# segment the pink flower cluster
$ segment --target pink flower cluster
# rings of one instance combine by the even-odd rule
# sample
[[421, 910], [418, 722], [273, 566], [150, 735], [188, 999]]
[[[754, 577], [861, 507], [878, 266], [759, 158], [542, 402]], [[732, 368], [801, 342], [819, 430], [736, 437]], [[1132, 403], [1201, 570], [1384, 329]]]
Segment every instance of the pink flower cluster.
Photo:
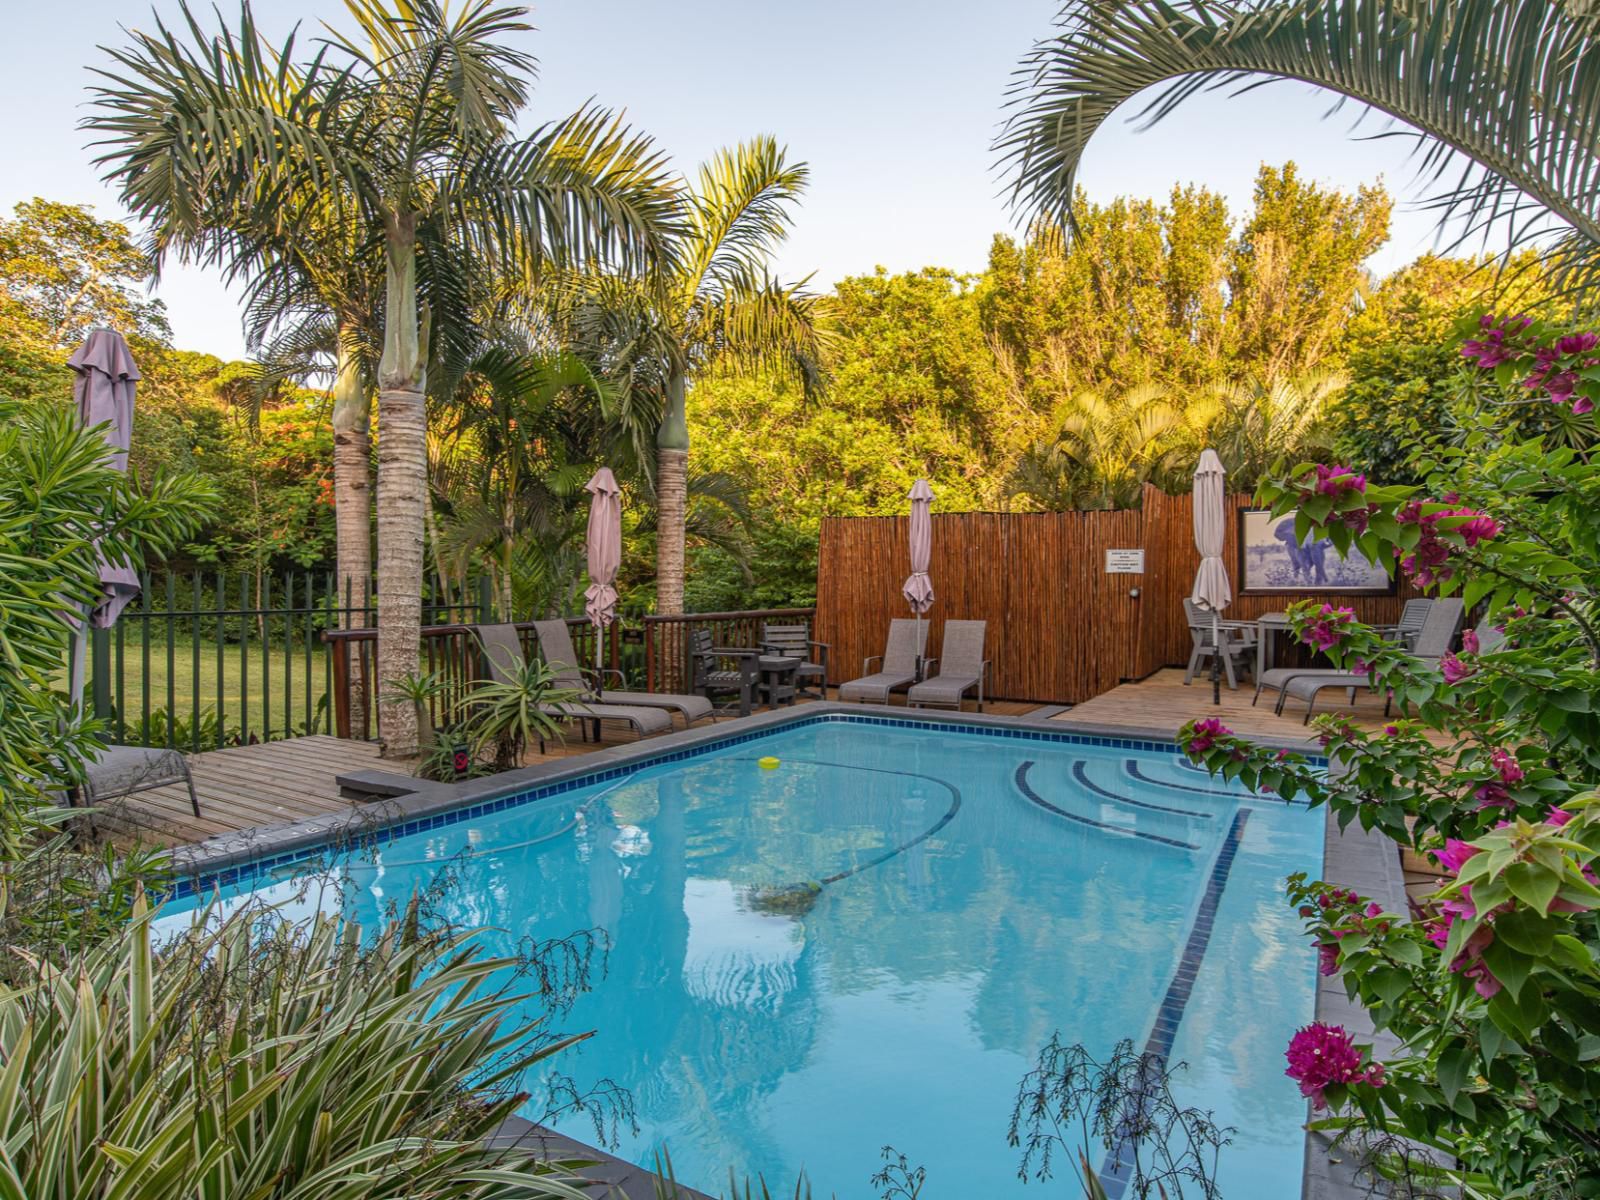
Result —
[[1492, 807], [1509, 808], [1515, 807], [1507, 788], [1523, 781], [1525, 774], [1518, 761], [1510, 752], [1503, 748], [1496, 748], [1489, 757], [1498, 777], [1479, 785], [1474, 793], [1480, 810]]
[[[1452, 578], [1455, 569], [1450, 564], [1452, 546], [1441, 534], [1456, 534], [1470, 548], [1497, 537], [1502, 531], [1501, 523], [1484, 513], [1465, 507], [1451, 507], [1424, 514], [1422, 501], [1411, 501], [1396, 515], [1400, 524], [1414, 524], [1419, 527], [1421, 536], [1415, 548], [1407, 553], [1396, 547], [1395, 551], [1402, 569], [1421, 587]], [[1468, 517], [1455, 527], [1441, 531], [1438, 527], [1443, 520]], [[1445, 503], [1453, 503], [1453, 497], [1448, 497]]]
[[1525, 315], [1511, 316], [1503, 320], [1491, 314], [1484, 314], [1479, 321], [1481, 337], [1464, 341], [1461, 352], [1463, 357], [1476, 362], [1480, 369], [1491, 370], [1524, 354], [1527, 349], [1519, 337], [1533, 322], [1533, 318]]
[[1302, 1094], [1311, 1099], [1314, 1109], [1326, 1108], [1325, 1089], [1335, 1085], [1366, 1084], [1379, 1088], [1385, 1083], [1382, 1064], [1364, 1062], [1351, 1037], [1342, 1027], [1318, 1022], [1302, 1028], [1292, 1037], [1285, 1055], [1288, 1065], [1285, 1074], [1298, 1083]]
[[[1470, 935], [1450, 964], [1450, 970], [1473, 982], [1475, 990], [1487, 1000], [1498, 994], [1502, 986], [1482, 958], [1484, 949], [1495, 940], [1493, 921], [1496, 916], [1511, 909], [1509, 902], [1483, 914], [1483, 922]], [[1459, 897], [1444, 901], [1426, 929], [1428, 940], [1442, 951], [1449, 942], [1451, 928], [1456, 920], [1473, 920], [1478, 916], [1469, 884], [1461, 886]], [[1479, 847], [1454, 839], [1448, 839], [1443, 849], [1429, 852], [1443, 868], [1458, 875], [1465, 863], [1480, 852]], [[1492, 756], [1504, 782], [1519, 782], [1524, 773], [1507, 752], [1498, 750]], [[1559, 898], [1550, 904], [1550, 912], [1586, 912], [1586, 905]], [[1545, 824], [1559, 827], [1571, 820], [1574, 814], [1559, 808], [1552, 808], [1546, 818]], [[1583, 873], [1590, 883], [1600, 887], [1600, 878], [1590, 866], [1584, 866]], [[1507, 828], [1510, 822], [1500, 822], [1496, 828]]]
[[1342, 465], [1326, 465], [1320, 464], [1315, 467], [1316, 481], [1314, 486], [1316, 493], [1339, 500], [1351, 495], [1364, 494], [1367, 487], [1367, 480], [1364, 474], [1357, 473], [1354, 468]]
[[1335, 608], [1328, 604], [1323, 604], [1315, 621], [1302, 632], [1302, 640], [1322, 651], [1327, 651], [1338, 644], [1343, 636], [1342, 629], [1356, 620], [1354, 610], [1347, 607]]
[[1461, 354], [1484, 370], [1492, 370], [1505, 363], [1532, 358], [1534, 367], [1521, 383], [1529, 392], [1540, 393], [1551, 403], [1570, 406], [1575, 415], [1585, 415], [1594, 409], [1594, 399], [1578, 392], [1582, 372], [1600, 365], [1596, 352], [1600, 347], [1600, 333], [1584, 332], [1564, 335], [1551, 342], [1541, 344], [1523, 336], [1533, 319], [1520, 315], [1501, 320], [1489, 313], [1480, 318], [1480, 337], [1464, 341]]
[[1231, 736], [1233, 731], [1216, 718], [1209, 718], [1195, 722], [1192, 736], [1186, 748], [1191, 755], [1202, 754], [1211, 749], [1219, 738]]
[[1370, 901], [1362, 909], [1360, 897], [1353, 891], [1340, 892], [1336, 889], [1317, 896], [1316, 906], [1304, 905], [1298, 911], [1303, 918], [1316, 917], [1320, 908], [1329, 939], [1318, 943], [1319, 972], [1326, 977], [1338, 973], [1338, 943], [1347, 933], [1388, 932], [1389, 921], [1378, 921], [1376, 925], [1368, 925], [1383, 915], [1382, 906]]

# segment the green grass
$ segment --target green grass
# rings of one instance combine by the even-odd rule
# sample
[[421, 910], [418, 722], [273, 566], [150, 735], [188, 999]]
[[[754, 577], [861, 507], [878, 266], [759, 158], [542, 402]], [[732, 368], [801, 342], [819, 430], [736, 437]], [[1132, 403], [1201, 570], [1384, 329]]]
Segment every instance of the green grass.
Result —
[[219, 647], [202, 641], [198, 656], [190, 639], [173, 642], [170, 669], [166, 639], [152, 636], [147, 672], [142, 639], [135, 628], [123, 632], [121, 688], [118, 684], [116, 634], [112, 635], [111, 699], [125, 730], [112, 732], [123, 740], [142, 741], [148, 680], [148, 708], [155, 722], [170, 707], [177, 721], [177, 743], [192, 744], [191, 730], [197, 696], [202, 722], [201, 746], [217, 744], [213, 718], [231, 743], [238, 734], [265, 740], [295, 733], [330, 731], [331, 713], [319, 708], [328, 689], [327, 650], [320, 642], [312, 643], [310, 657], [310, 706], [307, 702], [307, 654], [304, 642], [296, 642], [286, 664], [283, 644], [275, 640], [269, 653], [254, 641], [244, 650], [237, 642]]

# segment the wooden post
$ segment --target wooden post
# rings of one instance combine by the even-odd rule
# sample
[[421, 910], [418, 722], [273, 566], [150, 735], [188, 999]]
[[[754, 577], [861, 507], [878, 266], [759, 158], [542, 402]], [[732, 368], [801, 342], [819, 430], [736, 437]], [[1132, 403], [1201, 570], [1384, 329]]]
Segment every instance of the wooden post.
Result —
[[339, 637], [331, 637], [326, 632], [323, 639], [330, 645], [333, 677], [332, 682], [336, 736], [342, 739], [351, 738], [350, 683], [347, 639]]

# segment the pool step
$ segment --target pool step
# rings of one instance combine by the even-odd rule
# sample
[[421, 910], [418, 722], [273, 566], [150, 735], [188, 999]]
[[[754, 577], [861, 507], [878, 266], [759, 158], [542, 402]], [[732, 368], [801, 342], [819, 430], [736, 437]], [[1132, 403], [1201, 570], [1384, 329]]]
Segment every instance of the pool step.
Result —
[[1023, 715], [1030, 720], [1036, 720], [1051, 719], [1072, 709], [1073, 705], [1049, 705], [1031, 710]]
[[414, 777], [375, 769], [363, 769], [336, 776], [335, 780], [342, 798], [363, 802], [390, 799], [416, 792], [424, 782]]

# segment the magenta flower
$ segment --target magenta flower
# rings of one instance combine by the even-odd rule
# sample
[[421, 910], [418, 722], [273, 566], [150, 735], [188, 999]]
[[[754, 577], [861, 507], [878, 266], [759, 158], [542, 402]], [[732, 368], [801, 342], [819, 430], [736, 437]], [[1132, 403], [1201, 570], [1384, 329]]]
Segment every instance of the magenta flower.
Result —
[[1445, 846], [1442, 850], [1434, 850], [1429, 852], [1442, 867], [1453, 874], [1458, 874], [1465, 862], [1480, 852], [1478, 848], [1467, 843], [1456, 839], [1447, 839]]
[[1502, 782], [1508, 785], [1516, 784], [1524, 780], [1525, 774], [1518, 761], [1510, 752], [1501, 747], [1491, 753], [1491, 762], [1498, 772]]
[[1445, 682], [1451, 685], [1457, 684], [1471, 676], [1473, 672], [1453, 653], [1446, 653], [1441, 660], [1441, 668]]
[[1288, 1065], [1285, 1074], [1298, 1083], [1302, 1094], [1311, 1099], [1314, 1109], [1326, 1108], [1325, 1090], [1330, 1086], [1365, 1083], [1377, 1087], [1385, 1083], [1382, 1065], [1364, 1063], [1349, 1034], [1341, 1027], [1317, 1022], [1300, 1029], [1291, 1039], [1285, 1055]]
[[1318, 945], [1319, 960], [1319, 973], [1323, 976], [1332, 976], [1338, 974], [1338, 945], [1333, 942], [1325, 942]]
[[1462, 653], [1477, 655], [1480, 651], [1480, 640], [1475, 630], [1469, 629], [1462, 633]]
[[1564, 826], [1573, 819], [1576, 814], [1559, 807], [1552, 807], [1545, 819], [1545, 823], [1560, 827]]
[[1215, 717], [1195, 722], [1192, 735], [1187, 748], [1190, 755], [1199, 755], [1211, 749], [1219, 738], [1230, 736], [1234, 732]]

